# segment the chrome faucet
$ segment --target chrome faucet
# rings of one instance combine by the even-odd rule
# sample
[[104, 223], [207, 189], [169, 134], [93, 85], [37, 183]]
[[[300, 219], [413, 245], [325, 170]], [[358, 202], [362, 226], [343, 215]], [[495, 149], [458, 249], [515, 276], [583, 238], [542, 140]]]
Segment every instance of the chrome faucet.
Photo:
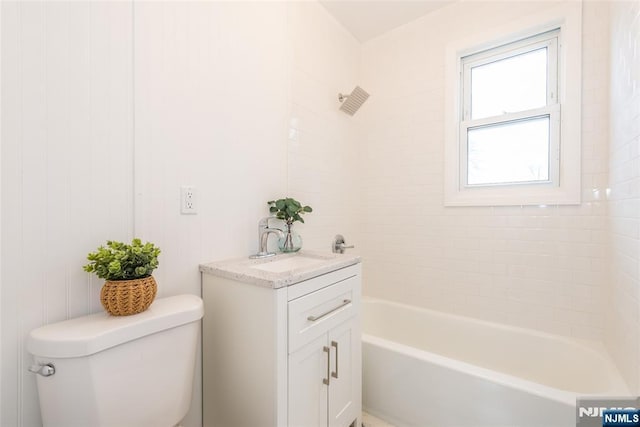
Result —
[[270, 228], [268, 223], [270, 219], [278, 219], [275, 217], [265, 217], [260, 220], [258, 226], [258, 234], [259, 250], [257, 254], [250, 256], [251, 259], [268, 257], [276, 255], [276, 254], [272, 252], [268, 252], [267, 245], [268, 241], [268, 237], [270, 233], [274, 233], [280, 238], [284, 238], [284, 234], [281, 229], [274, 228]]

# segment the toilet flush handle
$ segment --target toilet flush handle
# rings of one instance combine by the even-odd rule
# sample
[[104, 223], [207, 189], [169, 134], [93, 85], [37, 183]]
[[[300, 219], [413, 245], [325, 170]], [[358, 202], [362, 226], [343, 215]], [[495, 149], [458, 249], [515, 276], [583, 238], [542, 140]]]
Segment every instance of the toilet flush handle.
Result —
[[35, 373], [41, 375], [45, 377], [48, 377], [54, 375], [56, 371], [55, 366], [51, 363], [45, 363], [47, 364], [43, 364], [33, 365], [28, 368], [29, 372]]

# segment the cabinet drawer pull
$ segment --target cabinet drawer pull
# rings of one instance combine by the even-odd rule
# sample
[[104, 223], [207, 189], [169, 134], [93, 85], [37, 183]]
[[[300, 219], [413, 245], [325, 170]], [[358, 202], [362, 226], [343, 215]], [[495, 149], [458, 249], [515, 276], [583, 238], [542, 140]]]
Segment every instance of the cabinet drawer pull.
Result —
[[339, 356], [338, 353], [338, 344], [336, 341], [332, 341], [331, 344], [331, 346], [335, 348], [335, 372], [332, 372], [331, 376], [337, 379], [338, 379], [338, 370], [339, 372], [338, 363]]
[[328, 385], [329, 385], [330, 381], [330, 348], [324, 345], [323, 350], [323, 351], [327, 353], [327, 369], [326, 378], [323, 378], [323, 384]]
[[351, 300], [348, 299], [344, 299], [342, 304], [318, 316], [308, 316], [306, 320], [314, 322], [320, 319], [325, 317], [330, 314], [347, 305], [351, 303]]

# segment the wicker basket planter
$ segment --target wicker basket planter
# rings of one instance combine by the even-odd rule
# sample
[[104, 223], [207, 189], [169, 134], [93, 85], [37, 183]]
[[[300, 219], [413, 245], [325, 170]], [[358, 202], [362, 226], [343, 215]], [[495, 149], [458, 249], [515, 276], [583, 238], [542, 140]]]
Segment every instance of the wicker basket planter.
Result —
[[148, 309], [155, 297], [157, 292], [157, 285], [153, 276], [149, 276], [144, 278], [130, 280], [106, 281], [101, 290], [100, 298], [102, 304], [106, 311], [112, 315], [119, 316], [125, 316], [140, 313]]

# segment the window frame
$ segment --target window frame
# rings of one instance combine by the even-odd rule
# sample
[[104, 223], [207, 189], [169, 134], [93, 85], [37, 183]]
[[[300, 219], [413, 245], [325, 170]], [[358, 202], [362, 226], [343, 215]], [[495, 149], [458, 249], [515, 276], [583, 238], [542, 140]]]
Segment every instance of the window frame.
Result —
[[[559, 178], [560, 108], [558, 101], [558, 86], [559, 40], [560, 32], [558, 28], [547, 32], [523, 39], [510, 42], [506, 44], [466, 56], [461, 58], [461, 101], [459, 141], [461, 147], [460, 152], [460, 182], [463, 187], [470, 188], [516, 185], [558, 185]], [[548, 180], [472, 184], [468, 183], [468, 130], [515, 122], [549, 116]], [[475, 119], [471, 119], [472, 107], [472, 68], [489, 64], [535, 51], [546, 48], [547, 55], [546, 78], [547, 82], [546, 93], [546, 105], [542, 107]]]
[[[582, 6], [580, 2], [568, 2], [491, 30], [486, 33], [450, 43], [446, 50], [445, 72], [446, 77], [445, 116], [445, 206], [487, 206], [579, 204], [581, 199], [580, 168], [581, 98], [581, 26]], [[540, 181], [467, 185], [467, 130], [492, 124], [505, 123], [540, 116], [550, 116], [549, 181]], [[470, 83], [471, 67], [510, 57], [544, 47], [551, 38], [557, 40], [557, 45], [551, 47], [557, 54], [548, 53], [548, 57], [556, 59], [555, 64], [549, 64], [554, 71], [548, 72], [547, 105], [536, 109], [471, 120], [470, 115], [471, 100], [468, 91], [464, 91], [464, 80]]]

